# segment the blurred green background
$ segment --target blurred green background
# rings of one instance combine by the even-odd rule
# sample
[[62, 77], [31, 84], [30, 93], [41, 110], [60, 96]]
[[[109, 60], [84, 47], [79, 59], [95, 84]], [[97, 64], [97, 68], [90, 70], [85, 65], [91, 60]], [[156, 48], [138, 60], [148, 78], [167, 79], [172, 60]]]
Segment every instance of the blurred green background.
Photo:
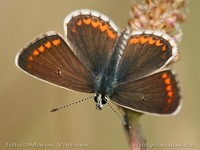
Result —
[[[15, 149], [13, 144], [34, 143], [42, 144], [47, 143], [54, 143], [52, 144], [62, 143], [67, 144], [72, 143], [87, 144], [86, 149], [95, 150], [128, 150], [129, 148], [121, 123], [120, 119], [106, 106], [103, 111], [95, 111], [95, 103], [91, 100], [55, 113], [50, 113], [48, 109], [79, 100], [87, 96], [86, 94], [77, 93], [59, 88], [45, 83], [35, 79], [23, 73], [16, 67], [14, 62], [17, 52], [30, 41], [40, 34], [52, 30], [64, 33], [63, 26], [63, 20], [68, 13], [76, 9], [87, 8], [97, 10], [107, 15], [121, 28], [126, 26], [129, 15], [131, 0], [109, 0], [105, 1], [99, 0], [59, 0], [55, 1], [45, 0], [0, 0], [0, 42], [1, 46], [0, 51], [0, 126], [0, 149]], [[180, 61], [175, 66], [178, 72], [183, 100], [183, 106], [181, 112], [175, 116], [171, 117], [161, 117], [145, 115], [141, 118], [142, 131], [148, 143], [155, 144], [163, 143], [186, 144], [193, 144], [193, 149], [200, 150], [200, 96], [197, 95], [200, 93], [200, 52], [199, 44], [200, 29], [200, 11], [199, 9], [200, 1], [191, 1], [188, 6], [189, 12], [187, 21], [182, 26], [184, 36], [182, 41], [179, 45], [179, 50], [181, 57]], [[57, 146], [45, 149], [65, 149]], [[168, 150], [173, 148], [153, 148], [156, 149], [164, 149]], [[19, 149], [42, 149], [40, 148], [24, 148]], [[174, 148], [175, 149], [185, 150], [187, 148]]]

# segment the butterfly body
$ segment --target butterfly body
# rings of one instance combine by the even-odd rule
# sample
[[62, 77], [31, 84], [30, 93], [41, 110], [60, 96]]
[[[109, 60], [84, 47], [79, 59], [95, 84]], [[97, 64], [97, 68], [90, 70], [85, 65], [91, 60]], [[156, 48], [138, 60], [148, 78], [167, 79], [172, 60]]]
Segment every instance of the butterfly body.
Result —
[[59, 34], [55, 32], [49, 32], [41, 36], [26, 46], [16, 57], [16, 63], [18, 67], [27, 73], [35, 77], [52, 84], [79, 92], [90, 93], [96, 93], [94, 99], [97, 104], [97, 109], [102, 109], [103, 105], [110, 99], [118, 105], [135, 111], [156, 114], [171, 114], [178, 111], [180, 99], [179, 91], [173, 71], [166, 66], [176, 57], [177, 51], [175, 41], [168, 35], [159, 31], [148, 30], [131, 32], [128, 28], [120, 32], [115, 24], [107, 17], [95, 11], [87, 10], [79, 10], [73, 12], [67, 16], [64, 22], [65, 34], [64, 38]]
[[108, 61], [109, 63], [105, 67], [105, 71], [103, 75], [102, 74], [99, 76], [97, 77], [101, 79], [99, 83], [98, 83], [99, 85], [97, 89], [95, 90], [97, 94], [98, 93], [109, 96], [112, 95], [113, 91], [113, 90], [117, 84], [117, 71], [118, 67], [121, 57], [123, 54], [123, 50], [125, 46], [126, 42], [127, 30], [124, 30], [120, 35], [116, 41], [116, 44], [114, 46], [112, 51], [113, 51], [111, 56], [110, 57]]

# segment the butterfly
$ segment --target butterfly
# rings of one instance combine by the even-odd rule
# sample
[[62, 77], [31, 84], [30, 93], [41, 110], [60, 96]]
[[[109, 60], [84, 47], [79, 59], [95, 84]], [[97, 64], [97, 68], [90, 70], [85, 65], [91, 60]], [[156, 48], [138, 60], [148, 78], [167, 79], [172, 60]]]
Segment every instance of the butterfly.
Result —
[[51, 31], [41, 35], [26, 46], [16, 55], [16, 64], [20, 69], [34, 77], [61, 87], [79, 92], [88, 93], [94, 93], [94, 100], [98, 109], [102, 109], [107, 102], [109, 100], [122, 107], [139, 112], [154, 114], [173, 114], [179, 110], [180, 102], [180, 97], [178, 85], [175, 76], [174, 71], [168, 67], [170, 63], [177, 55], [177, 47], [175, 42], [172, 37], [165, 33], [155, 30], [132, 31], [128, 28], [120, 31], [113, 21], [106, 16], [96, 11], [90, 10], [76, 10], [69, 14], [64, 21], [65, 37], [56, 32]]

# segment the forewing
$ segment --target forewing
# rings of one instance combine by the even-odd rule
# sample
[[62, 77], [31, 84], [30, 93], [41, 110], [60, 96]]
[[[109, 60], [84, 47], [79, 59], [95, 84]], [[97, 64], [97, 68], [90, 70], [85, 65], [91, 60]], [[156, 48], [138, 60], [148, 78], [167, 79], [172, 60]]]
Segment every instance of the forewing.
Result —
[[55, 32], [49, 32], [41, 36], [27, 46], [17, 55], [16, 59], [16, 63], [18, 67], [29, 74], [34, 76], [45, 81], [49, 82], [62, 87], [81, 92], [90, 92], [88, 93], [94, 92], [93, 87], [93, 77], [85, 67], [78, 59], [74, 54], [61, 36]]
[[173, 39], [168, 35], [164, 33], [156, 31], [146, 31], [144, 32], [136, 32], [132, 33], [127, 41], [127, 43], [122, 55], [118, 68], [117, 75], [117, 79], [119, 83], [126, 82], [139, 79], [144, 77], [157, 71], [160, 69], [165, 67], [177, 54], [176, 44], [175, 43]]
[[66, 18], [64, 24], [66, 35], [69, 45], [73, 51], [79, 59], [86, 67], [89, 70], [95, 75], [101, 76], [103, 74], [108, 63], [116, 40], [118, 36], [117, 29], [116, 25], [107, 17], [104, 15], [99, 13], [99, 12], [88, 10], [79, 10], [73, 12], [69, 15]]
[[177, 83], [173, 74], [170, 70], [166, 70], [138, 80], [121, 84], [116, 87], [113, 94], [110, 96], [111, 100], [112, 100], [119, 105], [126, 108], [137, 111], [142, 112], [157, 114], [170, 114], [175, 112], [180, 104], [180, 99], [179, 90], [177, 86]]

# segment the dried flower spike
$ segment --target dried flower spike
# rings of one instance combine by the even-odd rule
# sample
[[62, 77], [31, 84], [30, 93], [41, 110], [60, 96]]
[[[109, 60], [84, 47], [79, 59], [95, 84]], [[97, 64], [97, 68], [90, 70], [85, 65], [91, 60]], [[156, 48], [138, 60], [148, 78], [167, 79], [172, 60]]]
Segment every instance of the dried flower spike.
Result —
[[134, 1], [131, 8], [131, 18], [129, 21], [129, 27], [133, 30], [142, 30], [146, 29], [159, 30], [167, 33], [173, 37], [176, 41], [176, 42], [180, 42], [182, 37], [182, 32], [180, 27], [180, 23], [186, 20], [186, 10], [185, 8], [186, 0], [134, 0]]

